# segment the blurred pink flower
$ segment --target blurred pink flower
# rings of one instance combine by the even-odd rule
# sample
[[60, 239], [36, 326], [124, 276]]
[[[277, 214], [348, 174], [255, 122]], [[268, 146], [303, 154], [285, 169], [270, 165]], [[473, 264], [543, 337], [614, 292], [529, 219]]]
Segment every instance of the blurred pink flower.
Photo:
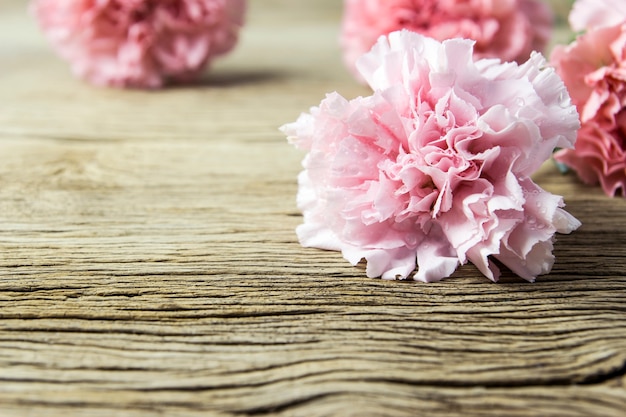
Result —
[[[622, 196], [626, 197], [626, 131], [622, 128], [610, 132], [599, 127], [595, 122], [591, 121], [583, 124], [579, 132], [575, 150], [560, 150], [555, 155], [556, 160], [574, 169], [583, 182], [590, 184], [600, 184], [607, 195], [614, 196], [621, 192]], [[622, 120], [622, 126], [626, 126], [626, 120]], [[626, 115], [622, 114], [622, 118]]]
[[619, 193], [626, 197], [626, 22], [612, 26], [605, 26], [590, 30], [577, 38], [573, 43], [567, 46], [558, 46], [553, 50], [551, 61], [569, 89], [573, 103], [577, 106], [583, 128], [580, 131], [578, 141], [574, 150], [562, 150], [555, 154], [556, 160], [572, 167], [586, 183], [594, 184], [600, 182], [607, 195], [614, 196]]
[[569, 15], [569, 21], [572, 28], [576, 31], [582, 31], [605, 26], [612, 26], [620, 23], [626, 20], [626, 2], [623, 0], [576, 0]]
[[441, 41], [446, 39], [459, 37], [476, 40], [474, 58], [498, 58], [504, 61], [524, 62], [533, 50], [542, 51], [550, 39], [553, 19], [550, 8], [541, 0], [385, 0], [344, 0], [345, 4], [341, 40], [344, 60], [349, 69], [359, 78], [359, 75], [355, 68], [355, 63], [362, 54], [368, 51], [380, 36], [401, 29], [406, 29], [429, 36]]
[[31, 6], [42, 30], [61, 56], [70, 62], [73, 72], [78, 76], [96, 85], [123, 87], [157, 88], [168, 82], [188, 81], [197, 78], [214, 57], [224, 54], [232, 49], [236, 43], [239, 30], [243, 23], [247, 0], [34, 0]]
[[309, 152], [303, 162], [304, 170], [299, 177], [298, 204], [304, 214], [304, 222], [296, 231], [303, 246], [340, 251], [353, 265], [366, 258], [368, 277], [405, 278], [418, 266], [415, 280], [436, 281], [451, 275], [458, 265], [471, 261], [486, 276], [495, 281], [500, 271], [489, 259], [494, 257], [525, 279], [533, 281], [537, 275], [549, 272], [554, 262], [552, 253], [554, 232], [569, 233], [581, 224], [560, 207], [564, 205], [561, 197], [550, 194], [534, 184], [530, 177], [551, 154], [555, 146], [572, 147], [579, 123], [576, 111], [562, 82], [553, 69], [545, 68], [545, 61], [540, 54], [534, 54], [522, 65], [491, 60], [474, 61], [472, 41], [455, 39], [442, 43], [415, 33], [400, 30], [382, 38], [357, 64], [361, 74], [374, 91], [373, 95], [348, 101], [336, 93], [329, 94], [320, 105], [281, 128], [292, 144]]

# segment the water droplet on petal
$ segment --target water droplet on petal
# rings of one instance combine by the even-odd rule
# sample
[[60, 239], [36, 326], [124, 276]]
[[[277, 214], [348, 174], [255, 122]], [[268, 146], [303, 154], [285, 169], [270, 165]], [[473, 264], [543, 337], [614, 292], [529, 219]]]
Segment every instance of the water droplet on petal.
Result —
[[347, 176], [358, 176], [360, 173], [360, 168], [356, 165], [351, 165], [347, 170], [344, 168], [345, 171]]
[[418, 240], [416, 235], [412, 234], [408, 234], [405, 239], [406, 243], [410, 246], [413, 246], [417, 244]]
[[547, 211], [545, 207], [544, 208], [543, 203], [538, 201], [535, 204], [541, 214], [545, 214]]

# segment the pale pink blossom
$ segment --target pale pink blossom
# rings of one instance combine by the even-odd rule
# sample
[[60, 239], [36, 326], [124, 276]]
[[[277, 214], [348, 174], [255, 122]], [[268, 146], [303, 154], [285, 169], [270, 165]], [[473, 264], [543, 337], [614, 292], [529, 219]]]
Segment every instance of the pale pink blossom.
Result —
[[551, 10], [544, 1], [537, 0], [345, 0], [341, 39], [344, 60], [349, 69], [359, 77], [354, 64], [362, 54], [368, 51], [380, 36], [397, 30], [406, 29], [429, 36], [441, 41], [446, 39], [459, 37], [475, 40], [474, 55], [475, 59], [486, 58], [498, 58], [504, 61], [524, 62], [532, 51], [542, 51], [550, 39], [553, 20]]
[[591, 184], [600, 183], [607, 195], [614, 196], [620, 193], [626, 197], [626, 21], [621, 24], [592, 29], [580, 36], [571, 45], [555, 47], [550, 60], [568, 88], [573, 102], [578, 108], [582, 125], [575, 149], [559, 151], [555, 156], [556, 160], [573, 168], [584, 182]]
[[626, 1], [622, 0], [576, 0], [569, 15], [569, 21], [572, 28], [576, 31], [582, 31], [605, 26], [612, 26], [620, 23], [626, 20]]
[[157, 88], [169, 82], [189, 81], [199, 77], [214, 58], [228, 52], [235, 46], [246, 8], [246, 0], [34, 0], [31, 6], [42, 30], [60, 55], [69, 62], [74, 73], [96, 85], [124, 87]]
[[491, 60], [474, 61], [472, 41], [456, 39], [440, 42], [409, 31], [399, 31], [382, 38], [358, 63], [360, 73], [373, 90], [373, 95], [349, 100], [336, 93], [329, 94], [318, 106], [281, 128], [295, 146], [308, 152], [303, 162], [304, 170], [299, 177], [298, 205], [303, 212], [304, 223], [296, 229], [303, 246], [340, 251], [353, 265], [367, 259], [366, 275], [388, 279], [406, 278], [418, 267], [414, 280], [435, 281], [449, 276], [459, 265], [470, 261], [486, 276], [495, 281], [501, 273], [490, 258], [495, 258], [529, 282], [550, 271], [554, 261], [552, 252], [554, 232], [569, 233], [581, 224], [563, 209], [563, 199], [540, 188], [529, 178], [551, 155], [555, 146], [572, 148], [579, 123], [576, 111], [561, 80], [540, 54], [534, 54], [522, 65]]

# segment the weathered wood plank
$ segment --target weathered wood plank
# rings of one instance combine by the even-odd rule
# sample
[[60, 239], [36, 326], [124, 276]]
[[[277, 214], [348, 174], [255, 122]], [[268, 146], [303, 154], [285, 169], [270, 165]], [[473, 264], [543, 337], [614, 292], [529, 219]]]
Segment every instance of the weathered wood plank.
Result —
[[432, 285], [366, 279], [362, 267], [353, 268], [336, 253], [300, 248], [292, 231], [301, 220], [294, 201], [301, 154], [286, 144], [277, 127], [318, 102], [325, 92], [337, 89], [349, 97], [368, 92], [349, 78], [337, 56], [336, 38], [338, 2], [255, 1], [240, 50], [220, 64], [199, 85], [156, 92], [93, 89], [69, 77], [66, 66], [55, 59], [15, 3], [0, 18], [10, 31], [0, 32], [0, 57], [7, 66], [0, 79], [0, 138], [0, 416], [280, 415], [285, 416], [367, 415], [560, 416], [622, 416], [626, 407], [626, 260], [626, 201], [604, 197], [600, 190], [586, 187], [547, 164], [535, 179], [548, 190], [565, 195], [569, 210], [584, 222], [573, 235], [558, 237], [554, 272], [531, 285], [506, 273], [501, 283], [492, 285], [469, 264], [459, 269], [452, 279]]

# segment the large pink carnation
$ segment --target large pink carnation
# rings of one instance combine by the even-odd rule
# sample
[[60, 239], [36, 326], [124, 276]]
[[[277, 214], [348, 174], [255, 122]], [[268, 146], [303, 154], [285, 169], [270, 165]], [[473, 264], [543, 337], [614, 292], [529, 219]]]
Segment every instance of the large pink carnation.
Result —
[[607, 195], [614, 196], [619, 193], [626, 197], [626, 22], [617, 25], [598, 27], [587, 32], [579, 37], [569, 46], [556, 46], [551, 57], [551, 61], [569, 89], [573, 101], [579, 110], [582, 126], [575, 150], [561, 150], [554, 155], [557, 160], [573, 168], [585, 182], [591, 184], [600, 183]]
[[296, 231], [303, 246], [340, 251], [353, 265], [366, 258], [368, 277], [405, 278], [418, 266], [415, 280], [434, 281], [447, 277], [461, 264], [472, 261], [484, 275], [495, 281], [500, 271], [489, 258], [494, 257], [520, 276], [532, 282], [537, 275], [549, 272], [554, 262], [552, 253], [554, 232], [569, 233], [581, 224], [563, 209], [563, 199], [541, 189], [529, 177], [550, 156], [555, 146], [572, 147], [579, 122], [564, 85], [540, 54], [534, 54], [522, 65], [491, 60], [474, 61], [472, 41], [457, 39], [441, 42], [402, 30], [383, 38], [357, 63], [362, 75], [374, 91], [373, 95], [348, 101], [336, 93], [329, 94], [317, 107], [281, 128], [293, 144], [307, 151], [299, 181], [298, 205], [303, 210], [304, 222]]
[[213, 58], [231, 50], [235, 45], [246, 7], [247, 0], [33, 0], [32, 9], [42, 29], [62, 57], [69, 61], [75, 74], [97, 85], [125, 87], [156, 88], [170, 81], [187, 81], [198, 77]]
[[542, 51], [550, 39], [552, 24], [552, 13], [546, 3], [539, 0], [351, 0], [345, 0], [345, 5], [341, 40], [345, 64], [359, 77], [354, 64], [362, 54], [368, 51], [380, 36], [401, 29], [406, 29], [432, 37], [441, 41], [457, 37], [475, 40], [474, 58], [498, 58], [504, 61], [525, 61], [533, 50]]

